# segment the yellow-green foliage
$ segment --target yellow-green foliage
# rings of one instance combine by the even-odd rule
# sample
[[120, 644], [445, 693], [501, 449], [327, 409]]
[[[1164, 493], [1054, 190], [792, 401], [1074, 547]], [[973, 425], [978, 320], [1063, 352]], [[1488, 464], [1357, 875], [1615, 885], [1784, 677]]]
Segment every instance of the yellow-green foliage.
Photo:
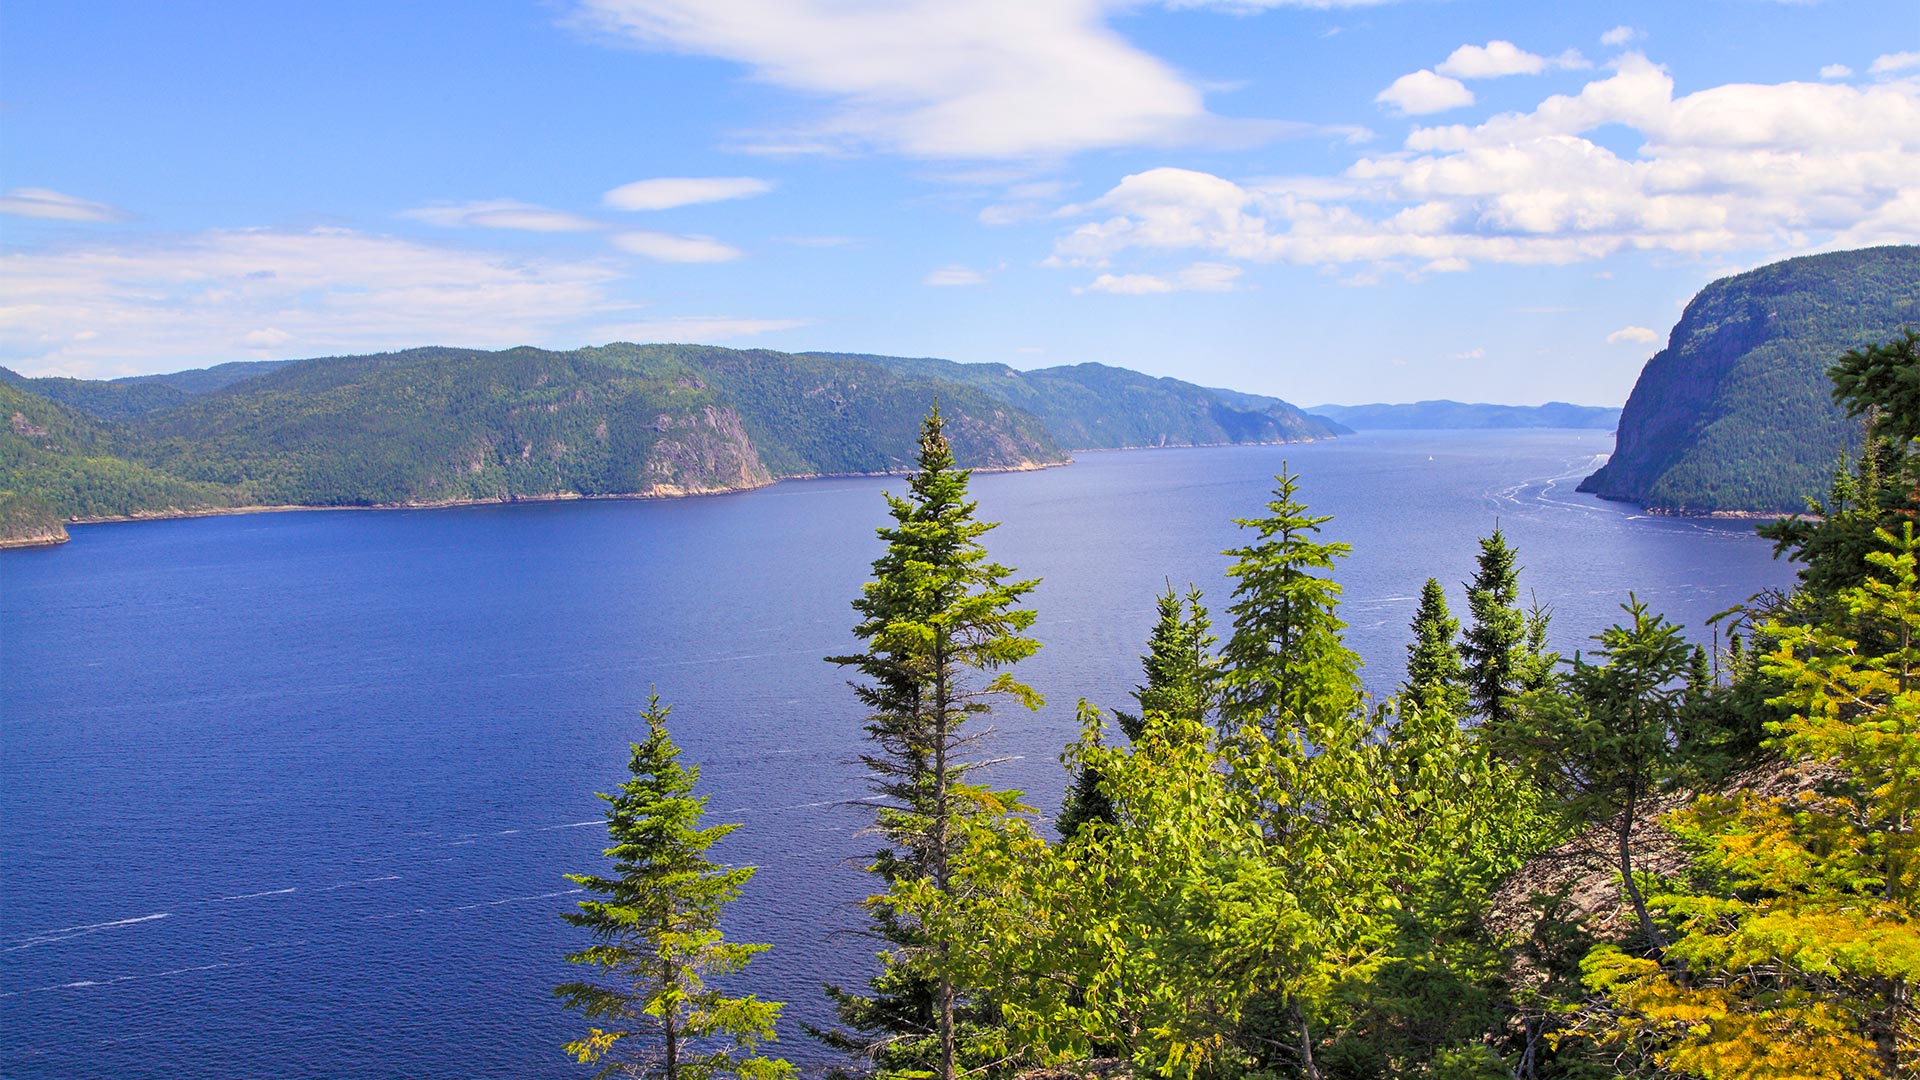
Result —
[[[1099, 714], [1082, 706], [1088, 735], [1066, 753], [1074, 767], [1099, 769], [1115, 818], [1083, 824], [1070, 842], [1050, 845], [1025, 821], [977, 819], [969, 825], [963, 888], [944, 899], [928, 891], [909, 902], [936, 934], [966, 945], [953, 959], [967, 982], [990, 987], [1004, 1022], [1028, 1051], [1068, 1061], [1111, 1051], [1158, 1075], [1187, 1077], [1232, 1063], [1229, 1036], [1254, 996], [1277, 993], [1291, 1001], [1322, 1001], [1342, 975], [1371, 956], [1377, 924], [1392, 907], [1365, 843], [1383, 789], [1366, 790], [1350, 753], [1307, 754], [1296, 738], [1274, 742], [1250, 727], [1221, 747], [1208, 727], [1193, 719], [1152, 714], [1131, 752], [1103, 745], [1097, 737]], [[1277, 803], [1292, 811], [1291, 842], [1278, 845], [1266, 833]]]
[[1603, 947], [1587, 958], [1587, 980], [1616, 1006], [1605, 1036], [1650, 1041], [1664, 1068], [1713, 1080], [1773, 1080], [1911, 1075], [1920, 1068], [1920, 1027], [1910, 995], [1920, 972], [1920, 647], [1920, 581], [1915, 564], [1920, 548], [1909, 522], [1899, 536], [1879, 530], [1885, 550], [1869, 556], [1881, 577], [1840, 594], [1852, 623], [1889, 644], [1871, 651], [1832, 628], [1773, 625], [1768, 631], [1780, 644], [1767, 669], [1791, 689], [1780, 699], [1794, 714], [1775, 728], [1774, 746], [1790, 758], [1824, 765], [1836, 779], [1792, 798], [1706, 798], [1673, 817], [1670, 825], [1700, 853], [1696, 885], [1654, 900], [1678, 920], [1681, 935], [1660, 963]]

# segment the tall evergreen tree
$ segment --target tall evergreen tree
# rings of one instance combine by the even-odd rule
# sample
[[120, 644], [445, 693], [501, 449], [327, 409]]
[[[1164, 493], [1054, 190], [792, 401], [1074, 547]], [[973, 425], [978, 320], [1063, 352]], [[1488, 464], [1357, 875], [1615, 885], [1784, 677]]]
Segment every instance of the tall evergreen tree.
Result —
[[[1337, 608], [1341, 588], [1327, 573], [1350, 545], [1316, 539], [1328, 516], [1312, 516], [1299, 497], [1298, 476], [1282, 470], [1266, 515], [1236, 522], [1257, 533], [1257, 541], [1225, 553], [1237, 559], [1227, 572], [1235, 579], [1232, 634], [1223, 650], [1219, 677], [1224, 765], [1234, 782], [1252, 789], [1258, 827], [1266, 838], [1266, 865], [1285, 886], [1267, 900], [1300, 920], [1289, 939], [1276, 936], [1262, 962], [1268, 966], [1237, 1025], [1233, 1041], [1257, 1068], [1284, 1068], [1318, 1080], [1316, 1027], [1335, 981], [1377, 929], [1387, 902], [1380, 890], [1388, 854], [1377, 801], [1382, 771], [1359, 681], [1360, 658], [1344, 644]], [[1328, 870], [1333, 864], [1343, 868], [1337, 888]]]
[[1508, 546], [1501, 530], [1497, 526], [1491, 535], [1482, 539], [1475, 577], [1468, 584], [1470, 622], [1461, 643], [1469, 699], [1476, 712], [1489, 724], [1504, 724], [1512, 718], [1515, 704], [1539, 665], [1530, 663], [1529, 634], [1544, 636], [1544, 616], [1531, 622], [1519, 606], [1518, 568], [1515, 550]]
[[588, 1035], [565, 1046], [581, 1063], [602, 1065], [596, 1076], [696, 1080], [725, 1076], [751, 1080], [781, 1080], [793, 1074], [790, 1063], [761, 1055], [759, 1045], [772, 1039], [782, 1004], [724, 995], [706, 981], [738, 972], [768, 945], [725, 942], [719, 929], [720, 913], [755, 873], [752, 867], [725, 868], [705, 855], [713, 844], [739, 827], [736, 823], [701, 827], [707, 797], [692, 794], [699, 769], [680, 765], [665, 723], [670, 709], [650, 693], [646, 710], [647, 740], [631, 746], [630, 778], [617, 794], [599, 796], [606, 801], [613, 875], [569, 874], [568, 878], [595, 896], [562, 917], [591, 933], [596, 943], [565, 959], [597, 970], [598, 980], [570, 982], [554, 989], [566, 1006], [597, 1022]]
[[886, 496], [893, 523], [877, 531], [888, 546], [853, 606], [862, 618], [853, 632], [867, 645], [863, 653], [828, 658], [859, 673], [855, 694], [868, 711], [866, 730], [874, 749], [862, 757], [878, 796], [877, 825], [887, 844], [870, 865], [888, 889], [868, 902], [875, 931], [890, 945], [868, 997], [830, 989], [845, 1029], [820, 1034], [829, 1044], [860, 1054], [881, 1072], [920, 1071], [953, 1080], [960, 1068], [966, 1030], [984, 1022], [952, 975], [952, 942], [930, 934], [896, 902], [902, 890], [928, 889], [942, 897], [954, 894], [962, 819], [1002, 811], [1007, 801], [968, 778], [979, 763], [971, 751], [981, 733], [967, 724], [1006, 697], [1036, 708], [1039, 696], [1005, 672], [982, 678], [1033, 654], [1039, 643], [1024, 634], [1036, 615], [1018, 606], [1038, 581], [1009, 581], [1010, 569], [990, 561], [980, 537], [996, 526], [975, 519], [976, 504], [967, 498], [970, 471], [956, 468], [937, 406], [923, 424], [917, 462], [906, 496]]
[[1407, 677], [1403, 697], [1423, 709], [1440, 711], [1457, 720], [1466, 713], [1467, 695], [1464, 679], [1465, 669], [1455, 640], [1459, 632], [1459, 624], [1449, 612], [1444, 589], [1437, 579], [1429, 578], [1425, 583], [1412, 625], [1414, 639], [1408, 646]]
[[1222, 553], [1237, 559], [1226, 572], [1236, 580], [1230, 612], [1234, 627], [1221, 655], [1220, 706], [1224, 728], [1255, 725], [1271, 736], [1309, 722], [1309, 713], [1334, 714], [1349, 712], [1359, 699], [1358, 656], [1345, 646], [1340, 633], [1345, 625], [1336, 612], [1341, 588], [1335, 581], [1312, 571], [1331, 571], [1335, 560], [1351, 552], [1348, 544], [1314, 539], [1330, 516], [1312, 516], [1298, 497], [1298, 476], [1283, 470], [1264, 518], [1235, 519], [1237, 525], [1257, 532], [1256, 542]]

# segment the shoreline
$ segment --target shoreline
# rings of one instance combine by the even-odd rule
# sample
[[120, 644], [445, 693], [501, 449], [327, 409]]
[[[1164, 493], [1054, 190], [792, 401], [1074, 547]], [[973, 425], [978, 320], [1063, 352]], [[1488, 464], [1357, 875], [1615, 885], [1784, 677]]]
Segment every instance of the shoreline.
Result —
[[[910, 475], [908, 470], [892, 471], [804, 474], [776, 477], [765, 482], [736, 486], [683, 488], [679, 485], [663, 485], [641, 492], [591, 494], [562, 492], [480, 498], [358, 505], [252, 504], [239, 506], [184, 509], [172, 508], [121, 515], [100, 515], [60, 519], [61, 534], [0, 539], [0, 551], [53, 548], [71, 542], [66, 526], [117, 524], [277, 513], [310, 512], [365, 512], [451, 509], [467, 507], [581, 501], [645, 500], [688, 498], [747, 493], [794, 480], [888, 477]], [[1016, 473], [1063, 467], [1073, 464], [1072, 457], [1056, 462], [1025, 462], [1015, 465], [977, 466], [970, 471], [984, 473]]]
[[[1779, 511], [1750, 511], [1734, 510], [1694, 511], [1681, 509], [1642, 507], [1645, 512], [1652, 515], [1696, 519], [1720, 520], [1759, 521], [1784, 520], [1797, 515], [1795, 513]], [[1798, 516], [1806, 516], [1803, 510]]]

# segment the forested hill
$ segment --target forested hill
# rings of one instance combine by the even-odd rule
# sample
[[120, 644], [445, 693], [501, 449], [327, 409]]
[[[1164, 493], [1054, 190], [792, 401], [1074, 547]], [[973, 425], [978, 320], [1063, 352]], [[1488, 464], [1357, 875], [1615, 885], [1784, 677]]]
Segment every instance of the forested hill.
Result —
[[1059, 442], [1072, 449], [1285, 442], [1330, 438], [1340, 433], [1338, 426], [1308, 415], [1283, 400], [1215, 390], [1171, 378], [1159, 378], [1094, 362], [1022, 372], [1000, 363], [962, 364], [948, 360], [815, 352], [807, 355], [876, 364], [896, 373], [967, 385], [1037, 416]]
[[1024, 396], [990, 391], [978, 379], [942, 377], [961, 365], [694, 346], [621, 344], [570, 351], [424, 348], [389, 354], [264, 362], [113, 381], [31, 378], [0, 372], [0, 543], [58, 541], [64, 519], [202, 513], [243, 506], [375, 506], [578, 496], [672, 494], [734, 490], [805, 475], [894, 472], [911, 465], [920, 418], [937, 398], [961, 465], [1019, 469], [1066, 461], [1065, 447], [1280, 440], [1324, 433], [1203, 399], [1176, 410], [1177, 390], [1130, 391], [1169, 382], [1103, 367], [1075, 394], [1073, 379], [1048, 379]]
[[1893, 337], [1902, 327], [1920, 325], [1920, 246], [1889, 246], [1791, 259], [1711, 283], [1689, 303], [1664, 349], [1647, 363], [1621, 416], [1615, 452], [1607, 464], [1581, 483], [1580, 490], [1673, 512], [1797, 511], [1808, 495], [1822, 495], [1856, 429], [1832, 402], [1827, 368], [1845, 352]]
[[1320, 405], [1309, 407], [1308, 413], [1327, 417], [1355, 430], [1439, 429], [1443, 430], [1559, 428], [1613, 430], [1620, 418], [1621, 409], [1553, 402], [1537, 406], [1523, 406], [1457, 402], [1449, 400], [1426, 400], [1407, 404]]

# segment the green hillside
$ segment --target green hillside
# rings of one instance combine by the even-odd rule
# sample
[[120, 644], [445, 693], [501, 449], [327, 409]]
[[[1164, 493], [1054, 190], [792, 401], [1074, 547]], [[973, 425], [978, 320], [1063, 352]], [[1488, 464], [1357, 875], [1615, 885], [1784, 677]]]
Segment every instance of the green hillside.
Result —
[[181, 513], [248, 505], [365, 506], [583, 495], [669, 494], [742, 489], [790, 476], [898, 471], [911, 463], [920, 416], [938, 399], [963, 465], [1013, 468], [1064, 462], [1067, 457], [1037, 418], [973, 388], [892, 372], [863, 362], [700, 347], [617, 344], [565, 353], [526, 348], [494, 352], [443, 348], [221, 368], [142, 380], [0, 379], [0, 405], [11, 422], [0, 434], [0, 543], [58, 540], [65, 519]]
[[62, 522], [71, 517], [103, 517], [204, 510], [235, 505], [236, 493], [228, 487], [190, 482], [141, 461], [129, 449], [136, 439], [62, 404], [24, 391], [10, 382], [0, 380], [0, 545], [31, 542], [56, 542], [67, 537]]
[[1847, 350], [1888, 339], [1905, 326], [1920, 325], [1920, 246], [1890, 246], [1792, 259], [1714, 282], [1690, 301], [1664, 349], [1647, 363], [1623, 412], [1612, 460], [1582, 483], [1579, 489], [1665, 511], [1798, 511], [1806, 496], [1823, 492], [1856, 428], [1831, 401], [1827, 368]]
[[898, 377], [869, 365], [833, 364], [778, 354], [697, 347], [615, 345], [563, 353], [527, 348], [493, 352], [439, 348], [296, 363], [149, 415], [134, 426], [143, 456], [161, 469], [193, 480], [237, 485], [250, 503], [313, 505], [371, 505], [576, 494], [597, 495], [727, 490], [762, 485], [785, 475], [889, 471], [909, 462], [917, 418], [938, 395], [952, 416], [962, 461], [993, 468], [1065, 460], [1037, 423], [975, 392]]
[[114, 421], [128, 420], [146, 413], [179, 405], [193, 394], [162, 383], [87, 380], [57, 377], [25, 378], [6, 368], [0, 366], [0, 383], [42, 398], [63, 404], [94, 419]]
[[1057, 441], [1073, 449], [1288, 442], [1334, 437], [1336, 428], [1278, 399], [1259, 399], [1263, 404], [1250, 407], [1228, 400], [1228, 393], [1169, 378], [1158, 378], [1107, 365], [1087, 363], [1021, 372], [1002, 364], [964, 364], [938, 359], [819, 353], [807, 355], [872, 363], [902, 374], [941, 380], [973, 387], [1041, 419]]

